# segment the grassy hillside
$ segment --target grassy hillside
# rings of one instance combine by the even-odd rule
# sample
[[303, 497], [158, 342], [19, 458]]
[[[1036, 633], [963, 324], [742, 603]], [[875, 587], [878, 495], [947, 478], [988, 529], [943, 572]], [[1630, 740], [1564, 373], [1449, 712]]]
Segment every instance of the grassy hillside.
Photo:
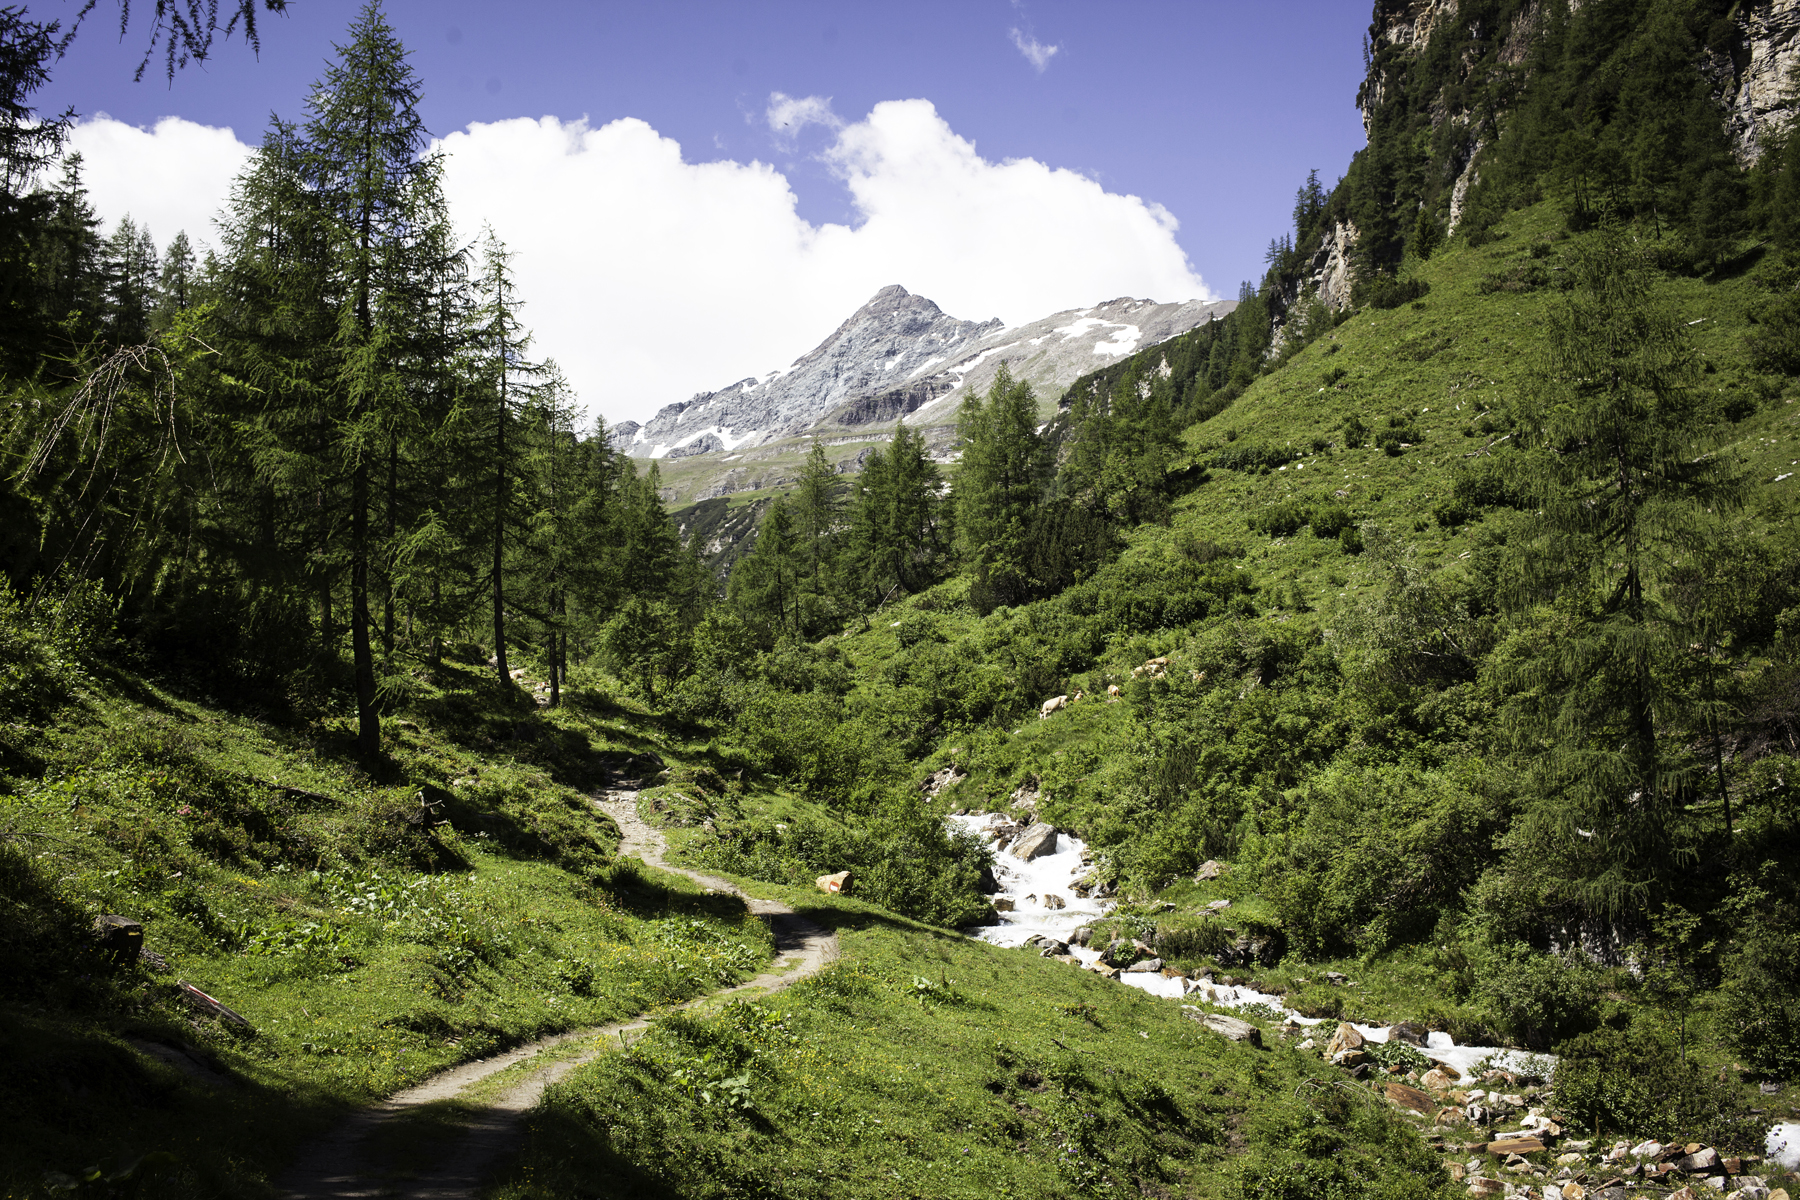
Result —
[[[1543, 204], [1512, 215], [1479, 247], [1459, 241], [1409, 268], [1424, 295], [1393, 308], [1364, 308], [1296, 351], [1221, 412], [1184, 433], [1191, 460], [1169, 522], [1126, 529], [1118, 558], [1053, 598], [982, 614], [970, 606], [967, 577], [952, 578], [836, 635], [739, 664], [720, 710], [722, 753], [785, 779], [821, 811], [849, 815], [886, 787], [899, 794], [949, 780], [926, 807], [1029, 811], [1089, 840], [1125, 905], [1119, 920], [1186, 966], [1207, 966], [1221, 926], [1270, 938], [1278, 951], [1249, 973], [1288, 991], [1332, 968], [1365, 981], [1353, 1001], [1318, 995], [1319, 1014], [1421, 1020], [1459, 1038], [1594, 1054], [1624, 1038], [1644, 1060], [1701, 1062], [1744, 1105], [1791, 1112], [1756, 1089], [1789, 1073], [1779, 1050], [1748, 1055], [1745, 1020], [1782, 1045], [1787, 988], [1761, 966], [1782, 942], [1792, 860], [1791, 646], [1780, 632], [1800, 597], [1793, 488], [1800, 479], [1800, 382], [1753, 369], [1745, 350], [1781, 267], [1755, 250], [1712, 276], [1664, 275], [1655, 286], [1699, 351], [1712, 452], [1743, 473], [1742, 520], [1717, 542], [1708, 568], [1742, 580], [1735, 665], [1723, 681], [1718, 744], [1731, 803], [1730, 833], [1700, 706], [1670, 710], [1667, 741], [1694, 777], [1665, 830], [1683, 864], [1646, 885], [1644, 901], [1609, 914], [1581, 907], [1565, 880], [1575, 832], [1551, 833], [1518, 736], [1519, 667], [1567, 634], [1579, 615], [1547, 606], [1507, 607], [1509, 555], [1529, 521], [1516, 416], [1570, 264], [1591, 235], [1568, 236], [1559, 213]], [[824, 862], [804, 821], [777, 821], [750, 808], [688, 838], [691, 860], [787, 883]], [[1699, 1116], [1640, 1107], [1630, 1119], [1672, 1133]], [[1206, 858], [1228, 863], [1226, 879], [1200, 885], [1188, 879]], [[1663, 967], [1628, 972], [1620, 946], [1634, 943]], [[1048, 720], [1035, 712], [1046, 697], [1084, 694]], [[1204, 916], [1215, 898], [1233, 900], [1229, 923]], [[1159, 365], [1155, 347], [1135, 364], [1145, 377]]]
[[[300, 1145], [346, 1113], [445, 1068], [545, 1034], [654, 1010], [755, 972], [770, 954], [769, 933], [736, 902], [612, 860], [618, 833], [583, 793], [613, 774], [658, 769], [636, 755], [687, 749], [638, 713], [592, 698], [545, 713], [518, 689], [502, 691], [478, 663], [449, 663], [387, 722], [395, 751], [379, 775], [359, 771], [345, 722], [267, 719], [106, 664], [93, 642], [13, 610], [5, 614], [5, 772], [0, 775], [0, 1045], [9, 1069], [0, 1097], [0, 1195], [42, 1195], [50, 1175], [139, 1166], [131, 1195], [258, 1195]], [[110, 912], [143, 922], [145, 958], [118, 968], [99, 953], [88, 924]], [[229, 1015], [196, 1002], [178, 980], [226, 1005]]]
[[1333, 1088], [1334, 1071], [1271, 1032], [1266, 1049], [1230, 1042], [1190, 1018], [1197, 1013], [1021, 950], [1001, 950], [846, 900], [822, 902], [839, 928], [845, 960], [770, 1004], [740, 1004], [708, 1021], [670, 1020], [625, 1053], [583, 1070], [549, 1095], [529, 1153], [493, 1196], [524, 1199], [579, 1195], [1032, 1197], [1120, 1192], [1174, 1196], [1339, 1194], [1420, 1197], [1458, 1194], [1418, 1127], [1370, 1097]]

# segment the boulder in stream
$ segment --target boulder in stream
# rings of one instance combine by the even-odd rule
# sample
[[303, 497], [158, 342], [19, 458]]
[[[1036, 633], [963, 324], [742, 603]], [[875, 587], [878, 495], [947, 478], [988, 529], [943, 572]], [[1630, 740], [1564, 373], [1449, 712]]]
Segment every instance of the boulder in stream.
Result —
[[1058, 831], [1054, 826], [1040, 822], [1030, 826], [1010, 846], [1007, 852], [1024, 861], [1030, 861], [1045, 854], [1055, 853]]

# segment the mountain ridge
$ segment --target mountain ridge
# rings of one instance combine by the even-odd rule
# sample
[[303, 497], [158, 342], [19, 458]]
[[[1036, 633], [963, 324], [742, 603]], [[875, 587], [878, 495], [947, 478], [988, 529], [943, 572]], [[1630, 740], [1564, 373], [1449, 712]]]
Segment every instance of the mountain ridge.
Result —
[[948, 315], [934, 302], [895, 283], [881, 289], [812, 350], [788, 366], [761, 377], [750, 376], [663, 408], [645, 424], [621, 422], [614, 431], [629, 454], [642, 459], [680, 459], [709, 455], [732, 456], [795, 437], [869, 434], [869, 427], [907, 418], [947, 431], [962, 396], [985, 387], [1003, 363], [1038, 389], [1041, 401], [1051, 403], [1066, 385], [1104, 362], [1166, 340], [1234, 309], [1235, 302], [1196, 300], [1168, 303], [1124, 296], [1084, 308], [1062, 310], [1021, 326], [1007, 326], [996, 318], [976, 323]]

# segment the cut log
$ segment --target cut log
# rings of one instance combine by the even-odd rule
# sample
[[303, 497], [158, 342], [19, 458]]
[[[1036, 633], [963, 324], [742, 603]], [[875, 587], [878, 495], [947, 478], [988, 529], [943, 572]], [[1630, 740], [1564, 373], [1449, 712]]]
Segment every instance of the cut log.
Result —
[[225, 1005], [193, 985], [183, 980], [178, 980], [175, 986], [183, 998], [196, 1007], [240, 1027], [245, 1030], [253, 1032], [253, 1028], [248, 1020]]

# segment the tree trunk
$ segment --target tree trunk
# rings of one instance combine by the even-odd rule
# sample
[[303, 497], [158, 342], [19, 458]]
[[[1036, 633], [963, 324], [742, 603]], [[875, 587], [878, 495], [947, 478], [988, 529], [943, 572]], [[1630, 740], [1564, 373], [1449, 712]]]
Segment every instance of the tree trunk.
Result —
[[430, 616], [432, 634], [430, 642], [429, 659], [431, 667], [435, 671], [441, 668], [442, 648], [442, 628], [440, 622], [440, 582], [434, 575], [430, 587], [431, 617]]
[[398, 455], [397, 435], [391, 434], [388, 461], [385, 533], [386, 543], [384, 591], [383, 636], [385, 652], [392, 654], [395, 642], [395, 588], [394, 584], [395, 542], [397, 527]]
[[495, 525], [492, 551], [493, 629], [497, 677], [502, 687], [510, 685], [510, 674], [506, 653], [503, 569], [503, 548], [506, 508], [506, 450], [505, 427], [507, 411], [504, 346], [502, 350], [499, 407], [496, 425], [496, 462]]
[[352, 627], [354, 671], [358, 718], [358, 754], [366, 762], [373, 762], [380, 754], [380, 728], [375, 706], [375, 683], [370, 635], [368, 548], [368, 473], [366, 465], [359, 461], [352, 473]]

